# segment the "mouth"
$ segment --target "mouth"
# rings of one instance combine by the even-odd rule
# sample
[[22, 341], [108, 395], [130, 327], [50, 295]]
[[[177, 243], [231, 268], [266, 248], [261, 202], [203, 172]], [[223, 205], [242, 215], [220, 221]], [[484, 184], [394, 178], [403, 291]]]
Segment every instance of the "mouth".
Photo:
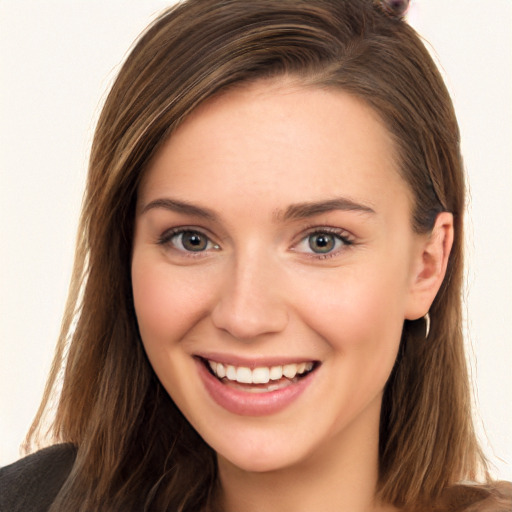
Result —
[[223, 384], [238, 390], [251, 393], [268, 393], [282, 389], [297, 383], [316, 370], [320, 363], [316, 361], [303, 361], [295, 363], [277, 364], [270, 366], [257, 366], [252, 368], [242, 365], [238, 366], [201, 357], [197, 357], [209, 373]]

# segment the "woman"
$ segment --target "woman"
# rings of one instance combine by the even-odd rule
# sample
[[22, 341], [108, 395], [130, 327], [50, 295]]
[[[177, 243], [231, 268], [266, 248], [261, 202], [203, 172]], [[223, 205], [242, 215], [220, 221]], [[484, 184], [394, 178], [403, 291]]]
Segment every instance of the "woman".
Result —
[[464, 187], [457, 123], [443, 81], [418, 37], [401, 19], [401, 3], [361, 1], [232, 1], [190, 0], [166, 12], [144, 34], [125, 63], [106, 102], [94, 140], [71, 295], [48, 391], [28, 440], [37, 436], [64, 361], [65, 376], [53, 430], [55, 440], [65, 443], [4, 470], [3, 481], [7, 503], [22, 510], [24, 501], [52, 510], [376, 510], [506, 510], [506, 499], [498, 487], [457, 485], [487, 472], [473, 429], [461, 330], [462, 239]]

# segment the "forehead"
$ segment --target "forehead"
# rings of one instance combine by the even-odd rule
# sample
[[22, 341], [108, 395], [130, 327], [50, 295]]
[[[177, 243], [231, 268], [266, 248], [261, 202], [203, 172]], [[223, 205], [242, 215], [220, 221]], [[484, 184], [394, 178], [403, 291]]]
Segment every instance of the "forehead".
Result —
[[322, 200], [341, 195], [355, 201], [364, 202], [373, 208], [382, 198], [398, 192], [408, 198], [410, 192], [398, 172], [398, 165], [392, 138], [377, 114], [362, 101], [340, 90], [304, 85], [282, 79], [261, 81], [235, 88], [206, 101], [191, 114], [162, 147], [149, 166], [140, 190], [141, 201], [148, 201], [163, 193], [169, 193], [182, 199], [212, 200], [211, 193], [221, 194], [225, 208], [242, 194], [256, 198], [275, 199], [277, 209], [281, 203]]

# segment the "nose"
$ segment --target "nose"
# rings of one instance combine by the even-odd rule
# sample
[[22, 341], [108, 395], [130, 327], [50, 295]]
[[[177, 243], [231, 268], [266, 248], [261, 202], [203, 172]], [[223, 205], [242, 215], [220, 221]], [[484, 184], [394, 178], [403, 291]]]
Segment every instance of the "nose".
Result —
[[251, 340], [263, 335], [282, 332], [288, 323], [289, 315], [282, 287], [280, 283], [279, 272], [269, 259], [259, 258], [254, 255], [249, 257], [235, 261], [232, 267], [226, 271], [227, 277], [224, 281], [218, 298], [212, 311], [212, 320], [216, 328], [226, 331], [234, 337], [241, 340]]

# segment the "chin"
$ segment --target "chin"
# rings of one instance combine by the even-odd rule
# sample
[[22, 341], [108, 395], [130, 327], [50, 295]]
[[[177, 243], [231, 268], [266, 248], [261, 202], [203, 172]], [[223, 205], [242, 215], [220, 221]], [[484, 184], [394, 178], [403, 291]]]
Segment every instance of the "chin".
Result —
[[[228, 465], [245, 472], [263, 473], [288, 469], [299, 464], [310, 457], [310, 453], [315, 451], [314, 447], [304, 442], [304, 438], [300, 436], [294, 436], [292, 432], [279, 432], [279, 426], [270, 427], [267, 432], [246, 432], [245, 436], [240, 430], [232, 435], [226, 434], [225, 438], [219, 442], [213, 439], [207, 441], [216, 453], [220, 465]], [[226, 438], [230, 440], [229, 446], [226, 442]]]
[[219, 466], [226, 465], [232, 466], [243, 472], [256, 473], [262, 473], [273, 472], [287, 469], [297, 464], [299, 459], [295, 450], [291, 450], [296, 453], [289, 454], [281, 453], [274, 453], [262, 452], [261, 450], [256, 453], [251, 452], [241, 453], [228, 453], [224, 455], [217, 454]]

